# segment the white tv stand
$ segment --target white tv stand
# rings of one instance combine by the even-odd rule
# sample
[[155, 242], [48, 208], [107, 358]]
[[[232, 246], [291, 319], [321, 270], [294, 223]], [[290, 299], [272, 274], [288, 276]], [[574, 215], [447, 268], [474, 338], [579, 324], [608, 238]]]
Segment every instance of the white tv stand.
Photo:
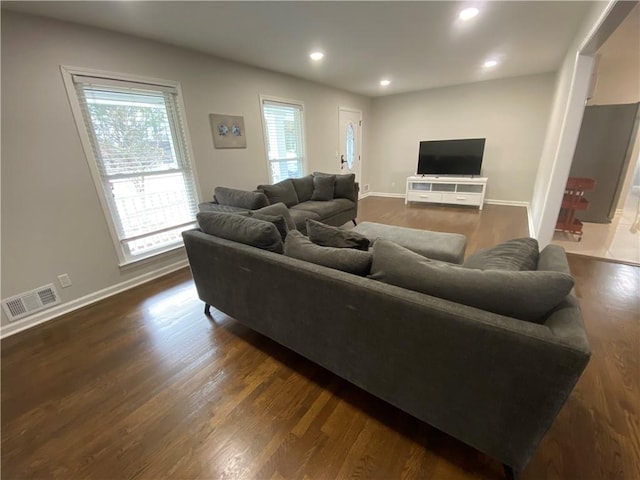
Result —
[[442, 176], [411, 176], [407, 178], [405, 204], [412, 202], [426, 202], [444, 204], [468, 205], [477, 206], [482, 211], [488, 177], [464, 177]]

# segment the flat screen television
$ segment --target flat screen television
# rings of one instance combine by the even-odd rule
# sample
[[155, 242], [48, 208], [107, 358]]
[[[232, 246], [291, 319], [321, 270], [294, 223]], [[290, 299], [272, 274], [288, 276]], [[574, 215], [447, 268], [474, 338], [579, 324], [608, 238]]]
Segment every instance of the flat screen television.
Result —
[[417, 175], [480, 175], [485, 143], [485, 138], [476, 138], [474, 139], [463, 139], [447, 140], [425, 141], [420, 141]]

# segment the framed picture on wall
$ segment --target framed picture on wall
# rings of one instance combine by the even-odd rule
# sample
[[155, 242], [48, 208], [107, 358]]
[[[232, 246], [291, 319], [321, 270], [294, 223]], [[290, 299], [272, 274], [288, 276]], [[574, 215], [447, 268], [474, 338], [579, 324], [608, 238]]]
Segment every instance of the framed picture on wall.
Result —
[[244, 120], [242, 116], [238, 116], [219, 114], [210, 114], [210, 122], [214, 143], [214, 147], [218, 149], [229, 148], [246, 148], [246, 138], [244, 124]]

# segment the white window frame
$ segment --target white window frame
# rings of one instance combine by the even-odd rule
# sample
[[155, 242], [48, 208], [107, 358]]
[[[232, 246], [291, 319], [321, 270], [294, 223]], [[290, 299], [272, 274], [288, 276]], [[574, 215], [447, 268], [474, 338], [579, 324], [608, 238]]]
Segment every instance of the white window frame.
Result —
[[[71, 66], [61, 65], [60, 68], [73, 116], [85, 155], [105, 218], [116, 252], [119, 266], [123, 267], [132, 264], [184, 247], [182, 242], [163, 247], [138, 255], [131, 255], [123, 245], [118, 235], [116, 226], [113, 218], [116, 214], [111, 208], [103, 187], [103, 179], [98, 168], [98, 163], [94, 153], [90, 134], [87, 128], [75, 87], [74, 76], [97, 77], [104, 80], [107, 85], [110, 80], [117, 82], [131, 82], [137, 84], [147, 84], [154, 90], [170, 89], [176, 92], [176, 100], [178, 113], [181, 117], [182, 129], [184, 133], [184, 139], [185, 161], [189, 163], [194, 184], [193, 186], [197, 202], [201, 201], [201, 197], [196, 169], [193, 161], [194, 157], [190, 140], [181, 88], [179, 82], [155, 78], [139, 76]], [[193, 223], [194, 227], [196, 223], [195, 217]]]
[[300, 109], [302, 133], [302, 153], [303, 157], [301, 163], [302, 171], [300, 176], [304, 176], [308, 170], [308, 162], [306, 142], [306, 133], [305, 110], [304, 103], [300, 101], [267, 95], [259, 95], [260, 105], [260, 112], [263, 129], [263, 136], [267, 169], [267, 177], [270, 183], [274, 183], [271, 173], [271, 161], [269, 158], [269, 149], [267, 125], [265, 120], [264, 111], [264, 101], [299, 107]]

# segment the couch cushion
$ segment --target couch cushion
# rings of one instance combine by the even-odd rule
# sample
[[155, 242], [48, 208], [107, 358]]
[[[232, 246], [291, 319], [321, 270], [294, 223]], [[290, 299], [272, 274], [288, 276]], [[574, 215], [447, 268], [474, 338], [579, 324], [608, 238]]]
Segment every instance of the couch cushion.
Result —
[[243, 208], [226, 205], [221, 205], [216, 203], [210, 202], [203, 202], [198, 205], [199, 212], [207, 212], [209, 211], [221, 213], [236, 213], [245, 212], [249, 210], [247, 208]]
[[354, 201], [356, 200], [355, 181], [355, 174], [339, 174], [335, 175], [318, 172], [314, 172], [313, 176], [335, 176], [335, 181], [334, 198], [345, 198]]
[[283, 244], [282, 239], [275, 225], [272, 223], [247, 216], [223, 213], [209, 212], [201, 212], [197, 214], [197, 220], [201, 230], [207, 234], [278, 253], [283, 253]]
[[491, 248], [480, 250], [469, 257], [463, 264], [463, 267], [483, 270], [494, 269], [517, 271], [537, 269], [539, 253], [537, 240], [533, 238], [518, 238], [501, 243]]
[[219, 204], [251, 210], [264, 207], [270, 204], [266, 196], [260, 192], [254, 192], [229, 188], [223, 187], [215, 187], [214, 194], [216, 200]]
[[571, 276], [564, 273], [545, 271], [476, 270], [428, 259], [394, 243], [380, 238], [373, 245], [373, 259], [370, 278], [408, 289], [488, 311], [541, 324], [546, 314], [563, 300], [573, 287], [573, 280]]
[[300, 203], [310, 200], [313, 193], [313, 175], [308, 175], [301, 178], [292, 178], [291, 181], [296, 191], [297, 196]]
[[367, 275], [370, 270], [372, 255], [371, 253], [353, 249], [325, 247], [317, 245], [312, 242], [300, 232], [296, 231], [291, 231], [287, 236], [284, 247], [285, 255], [312, 263], [363, 276]]
[[311, 199], [313, 201], [326, 201], [334, 199], [335, 180], [335, 176], [314, 176], [313, 179], [314, 188], [313, 193]]
[[338, 227], [330, 226], [320, 222], [311, 219], [307, 219], [306, 224], [307, 235], [312, 242], [318, 245], [322, 246], [340, 248], [352, 248], [365, 251], [369, 249], [370, 241], [366, 237], [351, 230], [346, 230]]
[[253, 211], [254, 215], [256, 213], [276, 216], [281, 215], [285, 220], [290, 231], [296, 228], [296, 224], [293, 219], [288, 208], [287, 208], [285, 204], [280, 202], [257, 210]]
[[282, 202], [288, 207], [290, 207], [299, 203], [296, 191], [290, 178], [272, 185], [258, 185], [257, 190], [264, 192], [268, 199], [270, 204]]
[[291, 210], [303, 210], [316, 213], [322, 219], [330, 217], [338, 213], [354, 208], [354, 204], [352, 201], [345, 199], [335, 199], [328, 201], [310, 201], [299, 204], [291, 208]]
[[283, 241], [285, 240], [288, 233], [289, 229], [288, 225], [283, 215], [270, 215], [249, 211], [249, 216], [256, 219], [266, 221], [274, 224], [276, 227]]
[[367, 237], [373, 242], [378, 238], [382, 238], [391, 241], [419, 254], [429, 258], [459, 264], [463, 263], [466, 246], [466, 236], [458, 234], [435, 232], [380, 224], [371, 222], [361, 222], [353, 230]]
[[296, 209], [296, 207], [292, 207], [289, 211], [295, 225], [295, 229], [296, 229], [306, 235], [306, 220], [310, 218], [314, 220], [321, 220], [321, 216], [316, 213], [311, 211], [300, 209]]

